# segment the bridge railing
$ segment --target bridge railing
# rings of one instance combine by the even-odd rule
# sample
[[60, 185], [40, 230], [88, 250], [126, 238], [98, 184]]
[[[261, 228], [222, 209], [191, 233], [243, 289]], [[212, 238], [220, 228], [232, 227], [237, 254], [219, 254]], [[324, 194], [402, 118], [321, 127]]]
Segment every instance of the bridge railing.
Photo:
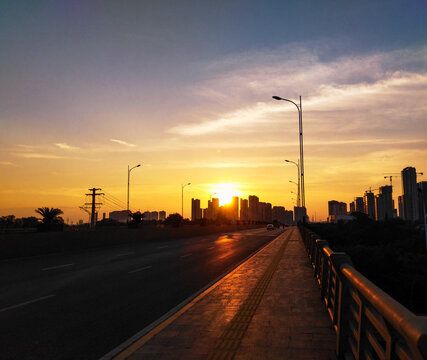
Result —
[[337, 344], [336, 351], [339, 358], [347, 360], [376, 359], [384, 360], [401, 359], [427, 359], [427, 317], [415, 315], [375, 285], [355, 269], [349, 256], [341, 252], [334, 252], [329, 246], [328, 242], [321, 239], [307, 228], [301, 226], [300, 231], [310, 259], [314, 269], [314, 274], [319, 284], [321, 297], [325, 304], [337, 336]]

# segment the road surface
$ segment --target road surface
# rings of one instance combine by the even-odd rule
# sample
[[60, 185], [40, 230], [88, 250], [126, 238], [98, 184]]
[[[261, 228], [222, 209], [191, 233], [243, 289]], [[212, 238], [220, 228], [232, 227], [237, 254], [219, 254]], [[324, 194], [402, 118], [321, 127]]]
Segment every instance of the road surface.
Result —
[[280, 234], [279, 230], [268, 231], [263, 228], [230, 233], [118, 246], [71, 254], [60, 254], [0, 261], [0, 353], [2, 359], [33, 360], [97, 359], [154, 321], [175, 306], [209, 283]]

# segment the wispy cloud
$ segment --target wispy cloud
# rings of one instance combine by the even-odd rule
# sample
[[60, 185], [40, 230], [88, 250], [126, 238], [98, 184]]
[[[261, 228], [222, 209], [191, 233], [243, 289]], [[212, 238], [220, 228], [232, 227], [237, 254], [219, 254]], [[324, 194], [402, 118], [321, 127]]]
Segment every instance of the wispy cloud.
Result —
[[[370, 54], [363, 56], [323, 60], [317, 51], [295, 46], [291, 49], [285, 48], [260, 52], [240, 54], [206, 65], [209, 76], [205, 81], [189, 89], [196, 96], [207, 101], [220, 103], [225, 110], [212, 111], [197, 122], [183, 122], [175, 125], [166, 131], [171, 134], [192, 136], [269, 131], [265, 124], [279, 122], [285, 124], [291, 121], [295, 122], [296, 110], [293, 105], [271, 100], [272, 95], [286, 96], [296, 99], [300, 93], [303, 97], [303, 110], [305, 123], [311, 122], [313, 130], [345, 130], [350, 132], [356, 128], [364, 128], [373, 130], [390, 129], [401, 130], [401, 135], [421, 126], [425, 131], [425, 116], [427, 105], [424, 100], [427, 96], [427, 47]], [[407, 126], [408, 121], [412, 123], [412, 127]]]
[[66, 143], [55, 143], [55, 145], [61, 149], [66, 150], [76, 150], [80, 148], [73, 146], [69, 145]]
[[0, 165], [5, 166], [15, 167], [19, 167], [20, 166], [16, 164], [8, 161], [0, 161]]
[[32, 159], [69, 159], [68, 157], [60, 156], [51, 154], [43, 153], [14, 153], [15, 156], [23, 158]]
[[129, 147], [136, 147], [136, 145], [134, 144], [129, 143], [125, 141], [117, 139], [110, 139], [110, 141]]

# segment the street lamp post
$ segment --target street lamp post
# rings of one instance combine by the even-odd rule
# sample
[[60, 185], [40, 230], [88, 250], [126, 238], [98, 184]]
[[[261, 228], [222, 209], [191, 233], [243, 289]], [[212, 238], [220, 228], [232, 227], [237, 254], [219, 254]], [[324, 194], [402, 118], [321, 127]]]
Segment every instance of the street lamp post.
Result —
[[273, 96], [272, 98], [276, 100], [280, 100], [289, 102], [295, 105], [298, 111], [299, 117], [299, 135], [300, 149], [299, 170], [300, 176], [301, 198], [301, 203], [302, 207], [305, 207], [305, 195], [304, 174], [304, 170], [303, 147], [303, 138], [302, 115], [302, 104], [301, 95], [299, 98], [299, 105], [293, 101], [285, 98], [282, 98], [278, 96]]
[[130, 180], [130, 173], [132, 169], [136, 168], [141, 166], [141, 164], [139, 164], [135, 166], [131, 168], [130, 169], [128, 164], [128, 174], [127, 191], [127, 211], [129, 214], [129, 196]]
[[291, 163], [295, 165], [297, 168], [298, 180], [298, 184], [297, 185], [298, 189], [297, 206], [299, 207], [301, 206], [301, 202], [300, 181], [300, 173], [299, 160], [296, 162], [289, 160], [285, 160], [285, 162]]
[[210, 201], [212, 201], [212, 196], [218, 194], [216, 193], [211, 193], [210, 196]]
[[181, 214], [183, 219], [184, 219], [184, 215], [183, 204], [184, 200], [183, 202], [184, 196], [184, 188], [189, 185], [191, 185], [191, 183], [186, 183], [188, 184], [183, 184], [181, 185], [182, 189], [182, 214]]

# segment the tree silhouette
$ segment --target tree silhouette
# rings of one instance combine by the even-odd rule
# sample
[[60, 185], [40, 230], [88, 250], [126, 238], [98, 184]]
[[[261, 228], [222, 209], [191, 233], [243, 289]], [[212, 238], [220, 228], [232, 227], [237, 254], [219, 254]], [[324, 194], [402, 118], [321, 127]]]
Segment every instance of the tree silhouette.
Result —
[[34, 211], [42, 216], [42, 221], [44, 224], [63, 223], [63, 220], [59, 215], [63, 214], [63, 211], [61, 209], [57, 208], [41, 207], [43, 208], [38, 208]]
[[182, 225], [183, 219], [181, 215], [177, 213], [173, 213], [175, 214], [171, 214], [165, 219], [164, 224], [166, 225], [170, 225], [173, 227], [178, 227]]

